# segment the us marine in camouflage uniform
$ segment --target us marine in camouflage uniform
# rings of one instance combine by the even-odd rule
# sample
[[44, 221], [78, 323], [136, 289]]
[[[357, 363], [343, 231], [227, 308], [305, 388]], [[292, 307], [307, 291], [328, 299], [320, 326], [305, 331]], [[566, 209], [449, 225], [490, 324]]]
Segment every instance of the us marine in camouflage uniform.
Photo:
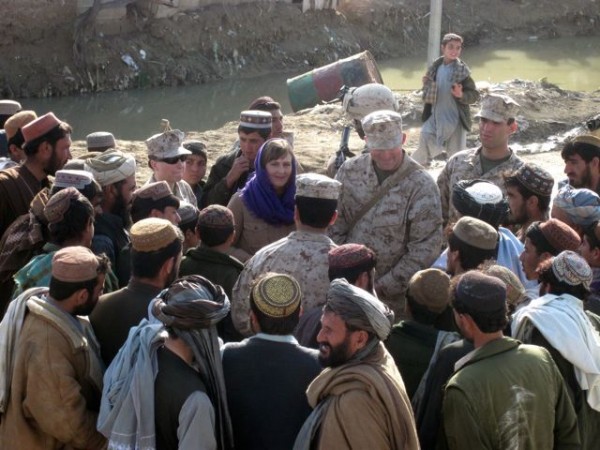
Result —
[[[336, 177], [342, 184], [338, 210], [339, 218], [330, 230], [330, 235], [337, 244], [352, 242], [364, 244], [375, 251], [377, 258], [375, 287], [378, 296], [393, 309], [397, 318], [401, 315], [404, 305], [404, 294], [409, 280], [416, 271], [429, 267], [441, 251], [442, 236], [440, 199], [438, 190], [432, 177], [401, 148], [407, 136], [402, 131], [401, 115], [392, 111], [377, 111], [366, 116], [362, 122], [370, 152], [348, 161], [340, 169]], [[375, 196], [387, 189], [385, 193], [365, 212]]]
[[444, 225], [456, 221], [460, 216], [451, 203], [451, 194], [454, 184], [462, 180], [484, 179], [497, 185], [506, 196], [503, 174], [514, 172], [524, 163], [508, 145], [509, 138], [517, 130], [516, 113], [519, 106], [514, 100], [507, 96], [492, 93], [483, 99], [481, 111], [475, 116], [479, 118], [479, 128], [481, 147], [464, 150], [454, 155], [448, 162], [438, 177], [437, 182], [440, 192]]
[[328, 251], [337, 246], [326, 234], [327, 228], [336, 218], [337, 201], [340, 189], [340, 183], [324, 175], [312, 174], [299, 175], [296, 181], [296, 211], [295, 216], [296, 230], [286, 237], [259, 250], [246, 264], [232, 291], [232, 305], [231, 309], [234, 326], [245, 337], [253, 334], [249, 318], [250, 307], [249, 296], [254, 280], [260, 275], [267, 272], [274, 272], [292, 275], [298, 282], [302, 290], [302, 303], [305, 313], [314, 308], [320, 308], [325, 302], [329, 288], [328, 267]]

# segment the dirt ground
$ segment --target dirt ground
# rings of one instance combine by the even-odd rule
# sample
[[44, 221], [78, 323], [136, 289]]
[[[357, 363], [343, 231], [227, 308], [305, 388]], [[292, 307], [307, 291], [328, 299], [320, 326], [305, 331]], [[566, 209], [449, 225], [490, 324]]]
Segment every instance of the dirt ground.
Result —
[[[58, 96], [73, 94], [158, 86], [175, 86], [203, 83], [222, 78], [238, 78], [270, 72], [317, 67], [364, 50], [370, 50], [377, 60], [413, 54], [427, 46], [429, 0], [341, 0], [339, 11], [310, 11], [303, 14], [299, 5], [279, 2], [251, 2], [233, 6], [218, 2], [201, 10], [179, 14], [167, 19], [150, 18], [139, 5], [151, 0], [118, 0], [120, 4], [128, 3], [126, 19], [108, 24], [93, 22], [77, 27], [76, 0], [0, 0], [0, 55], [0, 96], [14, 98]], [[494, 42], [527, 40], [531, 35], [541, 39], [563, 36], [600, 35], [600, 10], [596, 2], [587, 0], [506, 0], [491, 2], [476, 0], [445, 0], [444, 4], [442, 32], [459, 32], [470, 47]]]
[[[520, 156], [542, 165], [558, 179], [562, 179], [562, 161], [559, 154], [562, 142], [571, 135], [584, 132], [583, 124], [587, 119], [600, 113], [600, 91], [589, 93], [565, 91], [551, 85], [535, 82], [515, 80], [509, 83], [490, 86], [480, 86], [482, 92], [490, 91], [508, 94], [522, 106], [518, 119], [519, 129], [511, 139], [511, 143]], [[285, 117], [284, 122], [285, 130], [294, 132], [294, 149], [296, 156], [306, 170], [324, 173], [326, 163], [339, 146], [342, 129], [346, 123], [339, 104], [317, 106]], [[237, 122], [229, 122], [219, 129], [203, 132], [186, 131], [186, 139], [200, 139], [208, 144], [209, 168], [217, 157], [229, 151], [236, 138]], [[403, 93], [401, 97], [401, 112], [404, 118], [404, 127], [408, 137], [405, 148], [409, 153], [415, 150], [419, 142], [421, 101], [417, 93]], [[147, 164], [146, 147], [143, 141], [118, 141], [120, 148], [135, 154], [139, 166], [138, 183], [146, 182], [150, 174]], [[349, 145], [351, 150], [358, 152], [362, 151], [363, 143], [356, 133], [352, 133]], [[477, 146], [478, 132], [476, 123], [468, 137], [468, 145]], [[74, 156], [85, 152], [85, 142], [77, 140], [74, 144]], [[430, 171], [435, 177], [443, 167], [443, 162], [436, 162]], [[472, 114], [477, 112], [479, 105], [473, 105]]]

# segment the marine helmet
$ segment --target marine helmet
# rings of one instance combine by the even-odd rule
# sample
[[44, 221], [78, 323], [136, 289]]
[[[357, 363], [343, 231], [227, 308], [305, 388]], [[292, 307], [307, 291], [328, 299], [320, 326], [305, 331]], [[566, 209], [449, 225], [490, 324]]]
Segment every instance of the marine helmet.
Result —
[[356, 87], [351, 87], [344, 96], [343, 101], [343, 110], [350, 119], [360, 120], [369, 113], [380, 110], [389, 110], [398, 111], [399, 107], [398, 102], [393, 92], [387, 87], [378, 83], [371, 83]]

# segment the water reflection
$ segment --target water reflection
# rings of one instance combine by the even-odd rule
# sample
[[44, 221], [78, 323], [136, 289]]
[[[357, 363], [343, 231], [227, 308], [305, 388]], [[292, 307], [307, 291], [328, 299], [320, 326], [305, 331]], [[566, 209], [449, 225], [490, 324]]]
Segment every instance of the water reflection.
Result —
[[[106, 130], [113, 132], [118, 139], [143, 139], [159, 131], [160, 120], [167, 117], [173, 126], [185, 130], [205, 130], [217, 128], [229, 121], [237, 120], [239, 113], [255, 98], [262, 95], [269, 95], [281, 102], [285, 113], [291, 111], [287, 94], [286, 79], [303, 71], [297, 71], [290, 74], [271, 74], [250, 79], [221, 81], [199, 86], [131, 91], [52, 99], [29, 99], [21, 101], [24, 107], [35, 109], [39, 114], [51, 110], [74, 126], [74, 139], [82, 139], [91, 131]], [[464, 56], [473, 71], [473, 78], [477, 81], [499, 82], [515, 78], [534, 80], [544, 77], [565, 89], [589, 91], [600, 89], [600, 48], [595, 37], [583, 38], [566, 38], [548, 41], [535, 41], [465, 49]], [[386, 84], [395, 90], [414, 90], [420, 88], [422, 76], [425, 70], [425, 55], [378, 62]]]

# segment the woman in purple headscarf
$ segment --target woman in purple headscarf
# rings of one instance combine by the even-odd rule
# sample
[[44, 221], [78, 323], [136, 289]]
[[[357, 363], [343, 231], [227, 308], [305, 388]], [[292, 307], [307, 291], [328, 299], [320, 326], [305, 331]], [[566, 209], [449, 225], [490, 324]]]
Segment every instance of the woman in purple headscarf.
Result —
[[234, 194], [227, 207], [234, 213], [235, 223], [235, 234], [232, 255], [244, 262], [257, 252], [261, 248], [286, 236], [295, 229], [294, 221], [296, 162], [291, 146], [285, 139], [275, 138], [266, 141], [259, 150], [255, 162], [256, 171], [243, 189]]

